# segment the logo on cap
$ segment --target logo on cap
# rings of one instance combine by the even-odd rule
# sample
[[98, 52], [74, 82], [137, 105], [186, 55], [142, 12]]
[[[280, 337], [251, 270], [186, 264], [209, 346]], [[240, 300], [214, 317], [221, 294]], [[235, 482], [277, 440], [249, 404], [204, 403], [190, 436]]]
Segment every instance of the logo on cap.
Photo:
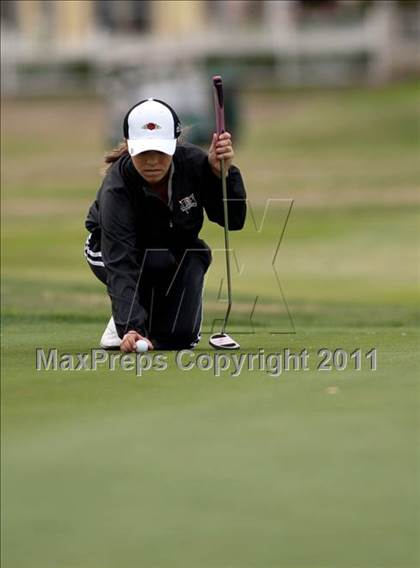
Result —
[[149, 130], [153, 130], [159, 129], [163, 128], [159, 125], [155, 123], [151, 122], [148, 123], [143, 125], [142, 128], [142, 129]]

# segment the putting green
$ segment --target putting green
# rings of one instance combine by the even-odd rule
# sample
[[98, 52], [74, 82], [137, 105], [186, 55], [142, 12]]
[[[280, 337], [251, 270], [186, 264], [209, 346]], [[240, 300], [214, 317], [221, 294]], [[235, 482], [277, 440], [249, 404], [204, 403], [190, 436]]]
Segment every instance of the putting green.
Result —
[[[267, 373], [277, 358], [265, 359], [266, 369], [244, 367], [237, 377], [232, 377], [233, 354], [224, 354], [232, 366], [218, 376], [197, 366], [188, 371], [177, 368], [175, 353], [162, 353], [166, 371], [109, 370], [104, 363], [95, 370], [36, 370], [36, 349], [57, 348], [58, 358], [94, 349], [109, 316], [109, 301], [81, 257], [84, 238], [83, 217], [99, 182], [98, 159], [102, 152], [102, 105], [97, 101], [7, 101], [4, 105], [3, 262], [2, 419], [2, 558], [4, 566], [102, 568], [120, 566], [170, 567], [411, 568], [418, 564], [417, 470], [418, 442], [417, 378], [419, 369], [418, 286], [418, 176], [417, 85], [410, 84], [378, 89], [337, 92], [251, 95], [245, 99], [245, 126], [236, 158], [245, 175], [256, 221], [263, 219], [266, 197], [294, 199], [294, 207], [275, 266], [293, 319], [294, 333], [271, 335], [268, 330], [279, 326], [292, 330], [270, 266], [285, 214], [283, 204], [258, 235], [252, 225], [231, 237], [244, 271], [234, 271], [233, 329], [242, 329], [249, 321], [249, 306], [258, 294], [265, 300], [253, 334], [238, 335], [242, 350], [234, 356], [308, 351], [307, 369]], [[218, 254], [207, 278], [205, 327], [224, 311], [217, 299], [224, 260]], [[351, 353], [361, 348], [361, 370], [349, 356], [346, 370], [318, 370], [320, 348]], [[201, 344], [184, 362], [215, 361], [205, 335]], [[202, 234], [216, 250], [222, 244], [222, 229], [208, 224]], [[371, 370], [367, 352], [377, 349], [377, 371]], [[62, 132], [61, 123], [66, 120], [66, 139], [51, 138], [51, 132]], [[80, 123], [91, 133], [80, 141]]]

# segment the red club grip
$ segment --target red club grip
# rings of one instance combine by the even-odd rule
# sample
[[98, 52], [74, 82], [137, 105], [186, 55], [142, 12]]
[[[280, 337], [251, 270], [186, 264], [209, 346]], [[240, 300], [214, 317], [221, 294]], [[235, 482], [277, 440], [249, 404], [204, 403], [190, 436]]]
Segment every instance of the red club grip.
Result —
[[216, 121], [216, 131], [218, 135], [225, 131], [224, 103], [223, 92], [223, 85], [221, 76], [218, 75], [213, 77], [213, 91], [215, 111]]

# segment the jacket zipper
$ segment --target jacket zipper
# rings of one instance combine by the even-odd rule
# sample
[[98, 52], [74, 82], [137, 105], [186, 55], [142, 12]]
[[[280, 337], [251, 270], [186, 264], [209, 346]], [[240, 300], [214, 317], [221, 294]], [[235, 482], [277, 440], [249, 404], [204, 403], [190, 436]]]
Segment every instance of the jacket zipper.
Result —
[[[170, 213], [170, 215], [173, 215], [173, 211], [169, 205], [169, 204], [165, 203], [161, 198], [156, 195], [153, 194], [147, 186], [143, 186], [143, 189], [148, 196], [158, 200], [162, 206], [163, 205]], [[172, 218], [169, 218], [168, 225], [171, 230], [173, 227], [173, 222]]]

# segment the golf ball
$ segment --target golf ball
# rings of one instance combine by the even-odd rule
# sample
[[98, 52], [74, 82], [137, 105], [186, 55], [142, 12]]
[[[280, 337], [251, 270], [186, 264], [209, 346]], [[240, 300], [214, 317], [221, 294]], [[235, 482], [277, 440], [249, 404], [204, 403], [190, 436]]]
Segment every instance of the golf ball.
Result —
[[139, 353], [147, 352], [148, 350], [148, 342], [143, 339], [139, 339], [141, 340], [136, 341], [136, 352]]

